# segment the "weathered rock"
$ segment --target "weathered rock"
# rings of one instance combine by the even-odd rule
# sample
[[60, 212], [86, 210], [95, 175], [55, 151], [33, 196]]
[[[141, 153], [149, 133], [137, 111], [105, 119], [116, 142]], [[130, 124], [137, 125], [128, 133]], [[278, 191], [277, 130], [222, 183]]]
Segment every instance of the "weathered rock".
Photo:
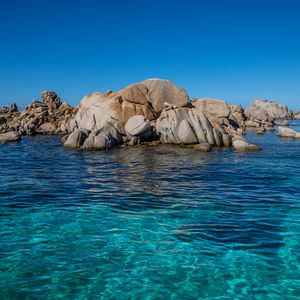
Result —
[[183, 108], [174, 109], [164, 110], [159, 118], [156, 123], [156, 130], [160, 137], [160, 141], [163, 143], [179, 144], [198, 143], [206, 143], [209, 141], [212, 146], [215, 142], [213, 135], [213, 129], [211, 125], [205, 116], [202, 111], [195, 109]]
[[257, 129], [256, 134], [261, 135], [265, 133], [265, 129], [263, 128], [258, 130]]
[[284, 127], [278, 127], [278, 135], [279, 137], [294, 138], [299, 138], [300, 134], [300, 133], [299, 133], [292, 129]]
[[229, 105], [224, 101], [216, 99], [202, 98], [204, 99], [193, 99], [192, 104], [194, 107], [200, 110], [206, 114], [206, 115], [209, 114], [216, 117], [221, 118], [228, 118], [230, 114], [231, 110]]
[[10, 112], [13, 113], [18, 112], [18, 107], [16, 103], [14, 103], [11, 105]]
[[0, 142], [10, 142], [17, 141], [21, 139], [21, 137], [19, 133], [15, 131], [11, 131], [13, 132], [9, 132], [0, 134]]
[[[36, 134], [65, 134], [69, 132], [70, 125], [73, 115], [73, 109], [66, 103], [60, 105], [60, 99], [54, 92], [42, 92], [44, 103], [34, 99], [31, 104], [26, 107], [22, 113], [17, 112], [17, 106], [12, 104], [12, 107], [7, 113], [0, 116], [0, 133], [12, 131], [18, 131], [23, 134], [31, 135]], [[55, 109], [59, 104], [59, 108]]]
[[69, 134], [65, 135], [61, 138], [61, 143], [64, 145], [67, 140], [69, 136]]
[[248, 120], [246, 121], [245, 122], [245, 126], [248, 127], [252, 127], [256, 128], [257, 127], [261, 127], [262, 125], [260, 121], [256, 120], [257, 121], [252, 120]]
[[180, 142], [184, 144], [194, 144], [198, 142], [197, 138], [192, 127], [188, 121], [189, 120], [184, 119], [180, 121], [178, 130], [177, 135]]
[[287, 106], [276, 103], [271, 101], [265, 100], [254, 100], [250, 106], [245, 110], [245, 114], [249, 120], [254, 120], [256, 119], [261, 121], [263, 120], [267, 121], [272, 122], [277, 119], [288, 119], [292, 117], [291, 112], [287, 107]]
[[56, 109], [60, 107], [62, 103], [60, 99], [57, 94], [53, 91], [45, 91], [41, 93], [42, 102], [50, 109]]
[[228, 134], [222, 134], [223, 145], [226, 147], [231, 147], [232, 145], [232, 137]]
[[127, 135], [134, 137], [139, 137], [146, 134], [147, 133], [151, 133], [153, 128], [151, 125], [150, 121], [145, 118], [145, 117], [141, 115], [137, 115], [130, 118], [125, 125], [125, 131]]
[[276, 126], [282, 126], [286, 127], [289, 126], [289, 122], [286, 120], [282, 121], [275, 121], [274, 124]]
[[298, 113], [294, 115], [294, 119], [296, 120], [300, 120], [300, 113]]
[[57, 129], [54, 123], [48, 122], [41, 124], [41, 126], [38, 126], [40, 127], [36, 130], [37, 132], [38, 133], [48, 135], [52, 135], [56, 133], [56, 129]]
[[240, 127], [244, 126], [245, 120], [246, 118], [244, 114], [244, 110], [242, 106], [240, 105], [233, 105], [229, 108], [231, 108], [231, 115], [230, 113], [229, 119], [231, 119], [235, 121]]
[[80, 103], [78, 112], [76, 113], [75, 122], [71, 125], [81, 128], [86, 128], [92, 130], [96, 130], [101, 128], [107, 123], [113, 124], [121, 133], [125, 133], [124, 127], [127, 121], [132, 117], [140, 114], [150, 121], [157, 119], [164, 108], [164, 103], [168, 102], [176, 107], [180, 107], [188, 105], [188, 96], [184, 90], [180, 89], [171, 82], [166, 80], [150, 79], [139, 83], [131, 85], [119, 92], [107, 94], [98, 93], [94, 93], [83, 98]]
[[93, 130], [88, 137], [84, 142], [82, 148], [84, 150], [102, 150], [109, 149], [116, 145], [121, 144], [123, 141], [122, 137], [116, 128], [111, 124], [108, 123], [100, 129], [98, 130]]
[[64, 144], [64, 147], [71, 148], [80, 148], [83, 144], [86, 139], [87, 139], [90, 132], [89, 130], [79, 129], [78, 129], [71, 133], [67, 139]]
[[234, 149], [241, 152], [255, 151], [262, 150], [262, 148], [261, 147], [254, 144], [249, 143], [246, 139], [242, 138], [234, 138], [232, 144]]
[[211, 145], [210, 145], [207, 143], [200, 143], [202, 144], [198, 144], [193, 147], [193, 150], [203, 152], [210, 152], [212, 149]]
[[[231, 110], [229, 105], [225, 102], [221, 100], [213, 99], [194, 99], [191, 104], [197, 109], [204, 113], [207, 118], [212, 126], [222, 134], [227, 132], [231, 134], [238, 134], [236, 130], [239, 126], [236, 122], [230, 122], [229, 117]], [[223, 124], [225, 126], [227, 131], [225, 132]]]

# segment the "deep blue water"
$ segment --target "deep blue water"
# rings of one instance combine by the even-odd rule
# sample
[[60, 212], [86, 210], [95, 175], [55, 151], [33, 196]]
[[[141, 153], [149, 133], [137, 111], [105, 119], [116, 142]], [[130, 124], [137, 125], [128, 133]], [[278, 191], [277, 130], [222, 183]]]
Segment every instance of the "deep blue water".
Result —
[[210, 153], [200, 153], [174, 146], [162, 146], [155, 148], [122, 148], [99, 152], [83, 152], [64, 149], [60, 144], [60, 137], [41, 137], [24, 138], [21, 142], [0, 144], [0, 299], [248, 299], [300, 299], [300, 141], [280, 139], [273, 133], [267, 133], [263, 137], [249, 132], [248, 139], [263, 146], [264, 150], [256, 153], [238, 153], [230, 149], [215, 149]]

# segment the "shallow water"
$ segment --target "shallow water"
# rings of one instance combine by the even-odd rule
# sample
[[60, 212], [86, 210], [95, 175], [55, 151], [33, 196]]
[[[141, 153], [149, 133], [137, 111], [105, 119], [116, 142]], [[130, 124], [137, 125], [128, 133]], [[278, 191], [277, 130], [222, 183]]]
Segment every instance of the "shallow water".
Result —
[[263, 137], [249, 132], [247, 139], [263, 146], [264, 150], [256, 153], [238, 153], [230, 149], [215, 149], [210, 153], [200, 153], [174, 146], [162, 146], [155, 148], [122, 148], [101, 152], [84, 152], [62, 149], [58, 137], [40, 137], [25, 138], [19, 143], [0, 144], [0, 299], [300, 299], [300, 141], [277, 138], [276, 133], [267, 133]]

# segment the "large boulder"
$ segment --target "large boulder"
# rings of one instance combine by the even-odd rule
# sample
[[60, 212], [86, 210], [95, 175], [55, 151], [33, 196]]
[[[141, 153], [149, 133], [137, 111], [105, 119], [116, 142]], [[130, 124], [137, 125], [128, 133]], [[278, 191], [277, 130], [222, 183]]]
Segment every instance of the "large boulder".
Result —
[[295, 130], [285, 127], [278, 127], [278, 135], [279, 137], [292, 138], [300, 138], [300, 133], [295, 131]]
[[196, 109], [204, 113], [207, 118], [213, 127], [217, 130], [221, 132], [224, 130], [222, 128], [224, 124], [228, 130], [230, 129], [233, 134], [236, 134], [239, 126], [238, 122], [231, 122], [229, 118], [230, 117], [231, 109], [229, 105], [223, 100], [205, 98], [203, 99], [193, 99], [192, 104]]
[[296, 120], [300, 120], [300, 112], [296, 112], [295, 114], [294, 112], [294, 119]]
[[75, 116], [75, 121], [73, 125], [79, 128], [84, 128], [92, 130], [96, 130], [101, 128], [107, 123], [113, 124], [120, 132], [125, 133], [124, 127], [127, 121], [132, 117], [136, 115], [141, 115], [150, 121], [157, 119], [164, 108], [164, 103], [167, 102], [177, 107], [183, 107], [188, 105], [189, 101], [188, 95], [184, 90], [179, 88], [170, 81], [157, 79], [150, 79], [139, 83], [131, 85], [120, 91], [115, 93], [94, 93], [83, 98], [80, 103], [78, 111]]
[[249, 107], [245, 110], [245, 114], [248, 119], [251, 120], [265, 121], [272, 122], [277, 119], [289, 119], [292, 117], [292, 113], [287, 107], [287, 106], [279, 104], [278, 103], [266, 100], [254, 100]]
[[19, 133], [15, 131], [11, 131], [13, 132], [9, 132], [0, 134], [0, 142], [10, 142], [17, 141], [21, 139], [21, 137]]
[[162, 113], [156, 124], [156, 131], [160, 136], [160, 140], [162, 143], [179, 144], [199, 144], [206, 143], [213, 145], [221, 146], [230, 144], [229, 140], [231, 136], [234, 136], [233, 131], [229, 123], [223, 123], [223, 118], [220, 119], [220, 123], [216, 124], [212, 124], [206, 115], [202, 110], [195, 108], [167, 108]]
[[102, 150], [109, 149], [116, 145], [121, 144], [123, 141], [122, 137], [116, 128], [111, 124], [107, 123], [102, 128], [98, 130], [94, 130], [90, 133], [88, 137], [84, 142], [82, 146], [83, 151], [84, 150]]
[[64, 144], [64, 147], [71, 148], [79, 148], [83, 145], [84, 141], [88, 138], [90, 132], [91, 131], [82, 129], [78, 129], [74, 131], [74, 132], [70, 134]]
[[210, 145], [207, 143], [200, 143], [202, 144], [198, 144], [193, 147], [193, 150], [203, 152], [210, 152], [212, 149], [211, 145]]
[[234, 138], [232, 144], [233, 148], [238, 151], [241, 152], [258, 151], [263, 149], [261, 147], [254, 144], [249, 143], [246, 139], [242, 138]]
[[144, 116], [140, 115], [137, 115], [130, 118], [125, 125], [125, 131], [127, 135], [134, 137], [139, 137], [147, 133], [152, 131], [152, 126], [149, 120], [147, 120]]
[[192, 104], [194, 107], [200, 110], [206, 114], [211, 114], [209, 115], [215, 116], [219, 118], [228, 118], [230, 114], [231, 111], [230, 107], [225, 101], [216, 99], [204, 98], [202, 99], [193, 99]]

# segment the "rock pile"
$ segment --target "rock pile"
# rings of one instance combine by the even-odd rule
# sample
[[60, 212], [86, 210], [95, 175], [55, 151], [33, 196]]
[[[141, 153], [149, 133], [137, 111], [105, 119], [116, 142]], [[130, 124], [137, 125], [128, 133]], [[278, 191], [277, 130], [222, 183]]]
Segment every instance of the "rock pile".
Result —
[[60, 99], [55, 92], [43, 92], [41, 95], [43, 101], [34, 100], [31, 104], [27, 106], [23, 112], [19, 113], [15, 104], [10, 110], [0, 111], [0, 133], [15, 131], [19, 132], [21, 134], [31, 135], [36, 134], [65, 134], [69, 132], [69, 123], [73, 116], [73, 109], [66, 103], [62, 103]]
[[254, 100], [250, 106], [244, 111], [247, 120], [244, 124], [248, 127], [263, 127], [267, 130], [273, 127], [275, 119], [289, 119], [293, 118], [293, 112], [287, 108], [287, 106], [276, 103], [271, 101], [265, 100]]
[[[83, 98], [73, 120], [70, 123], [71, 134], [62, 140], [65, 147], [78, 148], [86, 150], [92, 150], [107, 149], [119, 144], [134, 145], [145, 143], [164, 143], [190, 145], [197, 145], [194, 150], [203, 151], [210, 151], [211, 146], [232, 146], [232, 139], [241, 136], [243, 132], [239, 127], [239, 123], [235, 118], [239, 120], [243, 118], [239, 114], [241, 109], [237, 107], [234, 111], [226, 102], [215, 99], [195, 99], [190, 102], [187, 93], [168, 80], [151, 79], [131, 85], [121, 91], [114, 93], [110, 91], [106, 93], [94, 93]], [[240, 147], [241, 152], [246, 150]]]

